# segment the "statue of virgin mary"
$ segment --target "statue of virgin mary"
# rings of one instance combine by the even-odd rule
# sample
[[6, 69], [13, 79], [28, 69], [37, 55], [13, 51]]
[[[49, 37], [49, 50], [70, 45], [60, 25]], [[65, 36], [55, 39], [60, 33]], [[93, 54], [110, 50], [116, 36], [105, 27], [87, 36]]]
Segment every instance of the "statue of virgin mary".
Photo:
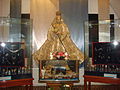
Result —
[[[68, 57], [67, 55], [67, 60], [80, 60], [82, 63], [84, 60], [84, 54], [79, 50], [71, 39], [70, 37], [70, 33], [66, 24], [64, 23], [62, 17], [61, 19], [61, 14], [58, 10], [56, 13], [56, 16], [51, 25], [48, 31], [47, 38], [47, 39], [44, 44], [40, 47], [40, 49], [36, 51], [33, 55], [34, 59], [37, 60], [46, 60], [57, 59], [55, 58], [54, 57], [53, 53], [58, 52], [62, 52], [67, 53]], [[51, 56], [52, 54], [53, 56]]]

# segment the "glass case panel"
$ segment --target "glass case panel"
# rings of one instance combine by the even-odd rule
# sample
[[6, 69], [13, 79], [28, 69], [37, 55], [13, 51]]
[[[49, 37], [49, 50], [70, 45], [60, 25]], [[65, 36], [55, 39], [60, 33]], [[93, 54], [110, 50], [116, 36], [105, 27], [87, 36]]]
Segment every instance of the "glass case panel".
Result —
[[79, 69], [78, 64], [79, 66], [79, 61], [77, 60], [43, 60], [41, 61], [40, 62], [40, 77], [39, 81], [48, 81], [46, 82], [51, 81], [79, 81]]
[[0, 63], [0, 80], [10, 80], [24, 78], [28, 78], [32, 77], [32, 56], [31, 58], [32, 50], [32, 21], [27, 19], [23, 19], [9, 18], [2, 18], [1, 16], [0, 21]]
[[108, 77], [120, 78], [120, 34], [119, 36], [120, 30], [120, 20], [105, 20], [101, 21], [95, 21], [85, 22], [85, 53], [86, 57], [85, 64], [85, 75], [88, 75]]

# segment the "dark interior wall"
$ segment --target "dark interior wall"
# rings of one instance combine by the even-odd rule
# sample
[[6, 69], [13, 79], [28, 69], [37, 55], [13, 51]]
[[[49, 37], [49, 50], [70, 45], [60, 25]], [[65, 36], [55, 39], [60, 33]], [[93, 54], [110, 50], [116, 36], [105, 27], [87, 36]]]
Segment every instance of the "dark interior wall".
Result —
[[64, 20], [64, 21], [67, 25], [70, 31], [72, 40], [73, 40], [80, 50], [81, 49], [83, 52], [84, 48], [84, 22], [88, 20], [88, 0], [59, 0], [60, 4], [59, 5], [60, 11], [62, 12], [62, 16]]
[[[92, 57], [92, 42], [99, 42], [99, 29], [98, 18], [98, 14], [88, 14], [88, 20], [92, 25], [92, 27], [89, 27], [89, 57]], [[114, 14], [110, 14], [110, 18], [111, 22], [110, 21], [111, 25], [110, 30], [110, 41], [113, 41], [114, 39], [114, 24], [111, 24], [114, 23]]]
[[20, 18], [18, 19], [11, 19], [13, 20], [11, 21], [16, 23], [11, 23], [10, 28], [10, 32], [9, 30], [10, 36], [10, 38], [9, 36], [10, 40], [10, 41], [19, 42], [21, 41], [21, 25], [17, 23], [21, 22], [20, 21], [19, 19], [21, 18], [21, 0], [10, 0], [10, 18]]
[[13, 18], [21, 18], [21, 0], [10, 0], [10, 17]]

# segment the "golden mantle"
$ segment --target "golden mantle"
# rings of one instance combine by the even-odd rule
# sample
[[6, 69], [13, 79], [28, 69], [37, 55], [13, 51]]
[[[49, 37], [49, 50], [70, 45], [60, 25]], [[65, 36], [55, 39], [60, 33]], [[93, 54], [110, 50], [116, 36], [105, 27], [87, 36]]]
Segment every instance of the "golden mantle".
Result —
[[63, 19], [61, 19], [61, 14], [62, 13], [58, 12], [57, 11], [56, 16], [51, 25], [48, 31], [47, 38], [47, 39], [44, 44], [40, 47], [40, 49], [36, 51], [33, 55], [33, 58], [36, 60], [50, 60], [50, 53], [53, 52], [57, 51], [59, 52], [63, 51], [61, 52], [67, 52], [69, 56], [68, 59], [69, 60], [80, 60], [82, 63], [84, 60], [84, 54], [79, 50], [71, 39], [70, 37], [70, 33], [67, 26], [66, 25], [63, 21]]

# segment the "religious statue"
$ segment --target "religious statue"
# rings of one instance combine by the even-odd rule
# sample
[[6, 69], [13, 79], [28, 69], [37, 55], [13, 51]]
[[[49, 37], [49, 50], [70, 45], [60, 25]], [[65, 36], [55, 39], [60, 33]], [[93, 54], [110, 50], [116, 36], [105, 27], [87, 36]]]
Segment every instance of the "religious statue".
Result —
[[48, 31], [47, 38], [47, 39], [44, 44], [40, 47], [40, 49], [33, 54], [34, 59], [37, 60], [45, 60], [56, 59], [55, 57], [59, 56], [58, 55], [62, 56], [66, 57], [61, 59], [74, 60], [80, 60], [82, 63], [84, 60], [84, 54], [79, 50], [71, 39], [70, 37], [70, 33], [67, 26], [66, 25], [63, 21], [62, 17], [61, 19], [61, 14], [58, 10], [56, 13], [56, 16], [51, 25]]

